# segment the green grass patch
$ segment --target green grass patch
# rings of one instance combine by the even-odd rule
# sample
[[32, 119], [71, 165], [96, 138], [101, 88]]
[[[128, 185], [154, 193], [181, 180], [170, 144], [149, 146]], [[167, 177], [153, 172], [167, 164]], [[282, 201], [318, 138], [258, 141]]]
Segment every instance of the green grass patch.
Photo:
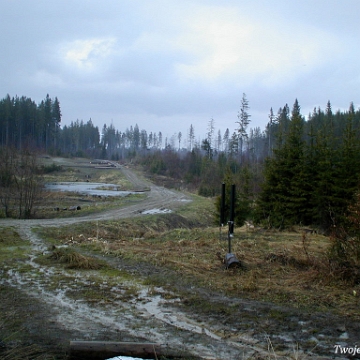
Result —
[[82, 159], [50, 158], [48, 159], [44, 158], [40, 160], [41, 167], [45, 170], [44, 178], [45, 182], [62, 182], [85, 181], [108, 183], [118, 185], [123, 190], [130, 190], [133, 188], [131, 184], [120, 170], [109, 167], [98, 168], [100, 164], [96, 164], [86, 159]]
[[[40, 202], [36, 208], [35, 214], [37, 218], [58, 218], [81, 217], [109, 210], [120, 208], [141, 202], [146, 196], [146, 194], [132, 194], [122, 197], [118, 196], [108, 197], [102, 197], [102, 198], [90, 196], [82, 196], [77, 193], [51, 194], [48, 192], [44, 194], [44, 201]], [[73, 207], [77, 208], [79, 205], [80, 209], [75, 210], [71, 210]]]
[[[40, 315], [43, 310], [42, 306], [39, 300], [35, 298], [26, 296], [22, 291], [9, 286], [0, 285], [0, 337], [2, 345], [0, 349], [0, 358], [6, 360], [45, 360], [66, 359], [67, 356], [64, 345], [68, 344], [68, 339], [64, 340], [59, 338], [59, 330], [51, 330], [51, 324], [47, 323], [47, 318]], [[35, 332], [34, 322], [38, 325]]]
[[13, 228], [9, 227], [4, 227], [6, 228], [1, 228], [0, 235], [0, 262], [3, 266], [7, 265], [12, 264], [16, 261], [20, 261], [25, 259], [28, 257], [28, 253], [30, 249], [30, 245], [28, 241], [22, 240], [18, 233]]
[[28, 244], [26, 241], [22, 240], [18, 233], [14, 228], [10, 227], [3, 227], [5, 228], [1, 228], [0, 235], [0, 246], [8, 246], [21, 245]]
[[37, 232], [55, 245], [61, 243], [87, 244], [110, 241], [132, 241], [135, 239], [145, 238], [150, 240], [161, 241], [161, 236], [173, 236], [167, 232], [169, 228], [176, 228], [181, 230], [174, 230], [174, 236], [179, 237], [180, 232], [198, 225], [193, 219], [189, 219], [174, 213], [169, 214], [155, 215], [151, 215], [129, 219], [123, 219], [114, 221], [92, 222], [81, 223], [64, 226], [60, 228], [39, 228]]
[[190, 201], [176, 211], [177, 214], [187, 219], [191, 219], [195, 223], [202, 224], [203, 226], [216, 225], [215, 215], [215, 211], [214, 200], [211, 198], [202, 197], [197, 195], [191, 194], [187, 195], [192, 199]]

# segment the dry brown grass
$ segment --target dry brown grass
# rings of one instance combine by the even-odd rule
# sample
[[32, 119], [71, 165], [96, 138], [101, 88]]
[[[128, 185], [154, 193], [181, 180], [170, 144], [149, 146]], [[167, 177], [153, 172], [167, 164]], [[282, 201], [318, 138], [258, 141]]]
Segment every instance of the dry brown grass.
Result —
[[49, 355], [43, 354], [43, 351], [40, 350], [38, 346], [34, 345], [28, 345], [30, 346], [23, 345], [19, 345], [14, 347], [7, 349], [0, 353], [0, 356], [2, 360], [52, 360], [56, 359], [53, 356]]
[[70, 249], [54, 249], [49, 258], [57, 261], [61, 263], [66, 264], [66, 267], [70, 269], [87, 270], [98, 270], [104, 266], [97, 260], [93, 258], [85, 256]]
[[228, 244], [223, 231], [223, 239], [219, 239], [219, 228], [195, 229], [180, 228], [169, 230], [165, 218], [157, 222], [131, 221], [113, 222], [83, 229], [81, 234], [76, 235], [76, 229], [72, 228], [71, 233], [65, 229], [58, 234], [58, 239], [65, 243], [72, 237], [77, 245], [90, 243], [103, 253], [143, 263], [148, 262], [157, 266], [171, 269], [185, 277], [193, 278], [202, 286], [234, 296], [262, 300], [304, 308], [330, 311], [359, 317], [357, 309], [359, 304], [360, 286], [341, 281], [332, 274], [327, 255], [330, 245], [330, 238], [315, 234], [304, 234], [300, 231], [282, 232], [259, 230], [252, 231], [245, 228], [236, 229], [232, 244], [232, 251], [242, 264], [242, 268], [226, 270], [223, 260], [228, 250]]
[[27, 299], [22, 291], [6, 285], [0, 285], [0, 359], [5, 360], [55, 360], [54, 353], [46, 352], [47, 338], [45, 346], [44, 343], [35, 342], [36, 335], [29, 332], [29, 327], [27, 321], [32, 321], [32, 314], [39, 309], [36, 300], [28, 307]]
[[330, 273], [326, 254], [330, 245], [329, 238], [317, 235], [309, 235], [306, 253], [303, 249], [302, 233], [265, 233], [250, 233], [239, 228], [232, 243], [232, 251], [242, 263], [242, 268], [226, 270], [221, 262], [228, 250], [226, 240], [219, 241], [217, 229], [200, 230], [192, 237], [193, 232], [178, 233], [174, 231], [162, 235], [156, 240], [141, 239], [135, 242], [121, 243], [120, 250], [122, 255], [148, 261], [157, 265], [169, 267], [181, 273], [195, 277], [204, 285], [216, 290], [235, 296], [244, 296], [255, 299], [293, 305], [297, 307], [314, 307], [325, 309], [336, 310], [343, 309], [347, 313], [354, 311], [359, 301], [354, 292], [359, 293], [359, 286], [350, 286], [345, 282], [340, 282]]

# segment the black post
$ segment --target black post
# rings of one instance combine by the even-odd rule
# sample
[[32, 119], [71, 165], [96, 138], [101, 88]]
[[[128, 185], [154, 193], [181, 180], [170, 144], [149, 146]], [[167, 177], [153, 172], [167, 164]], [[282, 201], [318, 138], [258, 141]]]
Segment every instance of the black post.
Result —
[[230, 214], [229, 226], [228, 237], [228, 241], [229, 253], [231, 253], [231, 237], [233, 237], [234, 229], [234, 222], [235, 204], [235, 186], [234, 183], [231, 187], [231, 195]]
[[235, 205], [235, 187], [234, 183], [231, 187], [231, 199], [230, 216], [230, 221], [234, 221]]
[[[233, 184], [231, 188], [231, 195], [230, 214], [230, 218], [228, 222], [229, 229], [228, 230], [228, 252], [225, 256], [225, 258], [224, 262], [226, 266], [227, 269], [232, 268], [239, 267], [242, 265], [241, 264], [234, 254], [232, 254], [231, 249], [231, 238], [233, 237], [234, 231], [235, 206], [235, 185]], [[225, 191], [225, 187], [223, 183], [223, 191]], [[221, 226], [220, 228], [220, 233], [221, 231]]]
[[220, 214], [220, 225], [221, 227], [224, 226], [225, 220], [225, 183], [222, 183], [221, 197]]

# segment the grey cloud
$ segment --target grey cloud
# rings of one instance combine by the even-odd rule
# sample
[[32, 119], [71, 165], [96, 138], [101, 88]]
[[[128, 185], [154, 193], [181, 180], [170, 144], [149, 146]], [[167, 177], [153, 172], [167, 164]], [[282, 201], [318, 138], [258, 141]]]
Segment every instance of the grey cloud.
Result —
[[[151, 2], [106, 0], [48, 1], [43, 0], [2, 1], [0, 16], [0, 44], [1, 48], [0, 67], [0, 96], [11, 95], [25, 95], [39, 102], [48, 94], [59, 97], [63, 114], [63, 125], [78, 119], [88, 120], [90, 116], [99, 127], [113, 120], [115, 125], [123, 128], [137, 122], [149, 127], [148, 131], [185, 132], [192, 122], [198, 134], [205, 133], [208, 120], [213, 117], [217, 126], [234, 129], [242, 93], [246, 93], [253, 113], [252, 124], [265, 126], [270, 106], [275, 112], [287, 103], [291, 106], [297, 97], [306, 117], [308, 110], [318, 105], [324, 108], [328, 99], [337, 107], [348, 107], [349, 101], [360, 103], [358, 92], [360, 83], [359, 44], [357, 37], [360, 27], [357, 17], [360, 9], [360, 3], [356, 0], [349, 0], [341, 3], [334, 0], [305, 1], [298, 3], [281, 0], [269, 2], [264, 0], [242, 4], [238, 1], [201, 0], [167, 1], [155, 0]], [[178, 46], [179, 35], [192, 36], [186, 27], [187, 15], [200, 6], [228, 7], [232, 11], [237, 11], [256, 23], [268, 23], [269, 29], [276, 25], [284, 31], [294, 31], [294, 41], [302, 36], [302, 32], [312, 29], [319, 36], [326, 33], [329, 53], [320, 53], [315, 65], [303, 64], [277, 82], [263, 81], [266, 74], [254, 71], [251, 77], [240, 69], [208, 80], [200, 77], [188, 78], [177, 71], [179, 64], [192, 65], [200, 60], [184, 47]], [[93, 71], [81, 68], [64, 60], [64, 46], [78, 40], [83, 41], [94, 38], [115, 40], [110, 55], [98, 59]], [[296, 46], [289, 47], [293, 34], [287, 34], [288, 42], [278, 39], [285, 52], [287, 48], [294, 49], [296, 58]], [[264, 50], [261, 61], [267, 62], [267, 54]], [[341, 48], [333, 48], [339, 44]]]

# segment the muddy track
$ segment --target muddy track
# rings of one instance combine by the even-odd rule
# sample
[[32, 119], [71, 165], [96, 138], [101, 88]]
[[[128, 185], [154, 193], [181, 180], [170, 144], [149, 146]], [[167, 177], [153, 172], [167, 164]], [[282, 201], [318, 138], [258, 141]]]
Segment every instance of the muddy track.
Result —
[[189, 197], [182, 193], [159, 186], [154, 185], [145, 180], [141, 179], [128, 169], [121, 167], [119, 168], [134, 185], [134, 190], [146, 193], [146, 198], [140, 203], [128, 206], [125, 208], [114, 209], [95, 214], [79, 217], [70, 218], [52, 219], [27, 220], [5, 219], [0, 219], [0, 226], [9, 225], [27, 229], [27, 228], [37, 226], [54, 226], [69, 225], [81, 222], [109, 220], [132, 217], [142, 215], [143, 212], [148, 210], [165, 208], [171, 210], [183, 205], [185, 201], [190, 201]]
[[[70, 225], [78, 222], [97, 221], [139, 216], [146, 210], [166, 208], [172, 210], [182, 205], [187, 198], [184, 194], [156, 186], [141, 179], [128, 169], [121, 169], [138, 190], [148, 189], [146, 199], [140, 203], [123, 208], [83, 217], [49, 220], [0, 220], [0, 226], [14, 226], [22, 238], [30, 241], [32, 249], [27, 263], [32, 270], [25, 273], [12, 269], [5, 269], [1, 283], [20, 290], [28, 296], [43, 302], [43, 318], [48, 318], [49, 333], [54, 332], [65, 345], [69, 340], [94, 340], [127, 341], [145, 340], [166, 345], [182, 354], [187, 353], [205, 359], [273, 359], [305, 358], [304, 353], [312, 359], [319, 357], [323, 359], [334, 357], [334, 344], [344, 344], [355, 345], [360, 328], [349, 320], [324, 314], [306, 314], [291, 308], [287, 309], [269, 304], [227, 298], [221, 294], [213, 294], [204, 289], [188, 289], [189, 299], [194, 292], [210, 302], [227, 304], [233, 310], [233, 314], [214, 314], [210, 316], [192, 313], [182, 305], [183, 301], [174, 294], [170, 297], [162, 295], [163, 289], [159, 288], [155, 294], [147, 286], [139, 287], [137, 295], [128, 301], [123, 301], [121, 296], [129, 284], [123, 283], [109, 289], [107, 284], [102, 284], [102, 290], [111, 291], [112, 301], [104, 300], [90, 304], [77, 298], [69, 297], [68, 294], [77, 292], [81, 289], [91, 288], [91, 278], [78, 274], [69, 273], [55, 274], [52, 268], [39, 266], [34, 260], [39, 253], [45, 253], [49, 250], [42, 240], [32, 232], [32, 227], [40, 227]], [[146, 277], [166, 270], [148, 265], [130, 263], [121, 259], [103, 257], [110, 265], [141, 277]], [[50, 283], [54, 277], [60, 275], [70, 281], [58, 281], [56, 288]], [[172, 288], [185, 286], [179, 278]], [[169, 279], [175, 276], [169, 272]]]

